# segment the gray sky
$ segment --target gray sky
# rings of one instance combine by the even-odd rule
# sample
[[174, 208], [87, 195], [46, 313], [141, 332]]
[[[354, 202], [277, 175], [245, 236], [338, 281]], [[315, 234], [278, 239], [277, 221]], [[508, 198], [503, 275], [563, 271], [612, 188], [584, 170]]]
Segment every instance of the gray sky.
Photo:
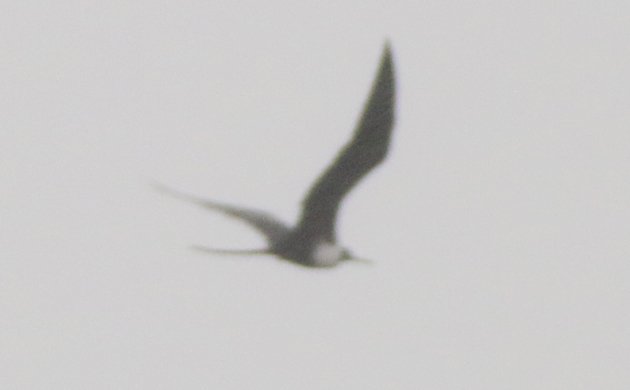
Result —
[[[620, 1], [350, 2], [68, 1], [33, 1], [3, 3], [0, 19], [0, 136], [0, 381], [6, 389], [597, 389], [630, 388], [630, 224], [629, 3]], [[377, 265], [346, 264], [333, 270], [307, 270], [270, 258], [227, 258], [198, 254], [187, 249], [192, 244], [239, 248], [260, 246], [263, 240], [245, 226], [156, 194], [147, 184], [153, 178], [194, 194], [262, 208], [292, 222], [306, 189], [349, 136], [369, 88], [385, 38], [393, 43], [399, 88], [398, 120], [390, 159], [353, 192], [342, 209], [340, 232], [342, 242]]]

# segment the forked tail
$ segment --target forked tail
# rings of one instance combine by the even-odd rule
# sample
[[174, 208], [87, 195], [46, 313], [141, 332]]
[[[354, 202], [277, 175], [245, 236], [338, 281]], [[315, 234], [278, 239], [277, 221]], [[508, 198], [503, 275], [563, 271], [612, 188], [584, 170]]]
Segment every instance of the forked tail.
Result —
[[191, 246], [191, 249], [202, 252], [207, 253], [225, 255], [262, 255], [272, 253], [267, 249], [246, 249], [242, 250], [236, 249], [220, 249], [194, 245], [195, 246]]

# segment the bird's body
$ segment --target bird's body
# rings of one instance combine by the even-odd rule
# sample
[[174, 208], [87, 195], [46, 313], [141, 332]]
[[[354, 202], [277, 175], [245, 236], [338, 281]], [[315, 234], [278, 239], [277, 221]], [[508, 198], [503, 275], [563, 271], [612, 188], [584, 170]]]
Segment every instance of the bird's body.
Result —
[[271, 254], [304, 266], [325, 268], [334, 266], [344, 260], [354, 259], [347, 250], [337, 244], [335, 226], [337, 213], [344, 197], [366, 174], [383, 161], [387, 154], [394, 122], [395, 86], [392, 60], [390, 47], [386, 44], [381, 60], [378, 72], [353, 138], [341, 151], [335, 160], [314, 184], [303, 201], [302, 216], [293, 228], [264, 212], [237, 207], [195, 197], [161, 186], [160, 189], [173, 195], [246, 222], [265, 236], [269, 247], [259, 250], [221, 250], [199, 247], [198, 249], [213, 253], [230, 254]]
[[347, 256], [347, 251], [336, 243], [323, 239], [315, 239], [303, 235], [300, 237], [297, 232], [291, 232], [286, 238], [270, 248], [271, 252], [282, 258], [298, 263], [305, 266], [318, 267], [331, 267], [336, 265]]
[[323, 242], [316, 243], [311, 252], [311, 257], [312, 261], [311, 265], [317, 267], [331, 267], [337, 265], [343, 258], [344, 253], [345, 249], [338, 245], [333, 243], [322, 241]]

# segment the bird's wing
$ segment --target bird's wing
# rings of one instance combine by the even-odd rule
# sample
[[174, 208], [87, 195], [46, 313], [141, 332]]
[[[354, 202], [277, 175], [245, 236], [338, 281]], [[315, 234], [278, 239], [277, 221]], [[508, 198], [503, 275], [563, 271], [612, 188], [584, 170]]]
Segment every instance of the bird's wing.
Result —
[[289, 227], [279, 220], [268, 213], [256, 210], [243, 208], [196, 197], [170, 188], [160, 184], [154, 184], [154, 187], [161, 192], [168, 194], [176, 198], [196, 204], [202, 207], [220, 212], [226, 215], [243, 221], [251, 226], [264, 235], [269, 243], [274, 243], [286, 236], [290, 231]]
[[318, 179], [311, 188], [303, 202], [303, 208], [299, 228], [302, 233], [312, 237], [321, 237], [331, 241], [335, 241], [335, 221], [337, 212], [342, 199], [356, 184], [363, 177], [386, 157], [390, 141], [394, 120], [395, 88], [394, 73], [390, 46], [386, 44], [382, 56], [378, 72], [362, 115], [351, 140], [341, 151], [332, 164]]

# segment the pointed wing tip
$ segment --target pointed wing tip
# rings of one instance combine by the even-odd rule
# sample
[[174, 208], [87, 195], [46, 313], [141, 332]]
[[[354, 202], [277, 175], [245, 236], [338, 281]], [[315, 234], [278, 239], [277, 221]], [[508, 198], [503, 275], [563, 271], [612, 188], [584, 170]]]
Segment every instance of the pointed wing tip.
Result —
[[392, 54], [392, 44], [390, 39], [386, 37], [383, 47], [383, 51], [382, 58], [391, 62]]
[[148, 185], [154, 190], [160, 193], [165, 194], [171, 194], [179, 192], [170, 187], [162, 183], [152, 179], [148, 180]]
[[379, 75], [387, 77], [391, 79], [393, 84], [394, 70], [391, 41], [388, 39], [386, 39], [384, 45], [379, 68], [380, 68]]
[[384, 42], [384, 52], [388, 54], [391, 54], [391, 50], [392, 46], [391, 40], [390, 38], [386, 38]]

